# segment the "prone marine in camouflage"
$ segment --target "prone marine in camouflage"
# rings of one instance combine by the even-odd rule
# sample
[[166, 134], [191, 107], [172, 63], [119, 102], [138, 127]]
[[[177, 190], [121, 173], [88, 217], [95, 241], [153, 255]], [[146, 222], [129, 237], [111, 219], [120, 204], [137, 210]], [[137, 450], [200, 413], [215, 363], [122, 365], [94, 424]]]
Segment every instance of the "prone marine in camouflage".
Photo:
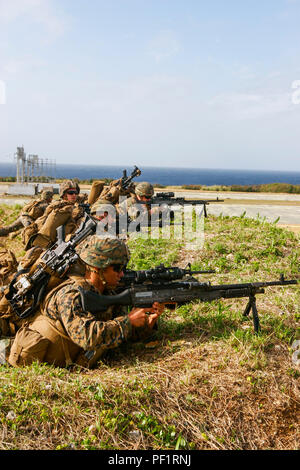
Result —
[[15, 315], [10, 306], [4, 295], [7, 288], [13, 277], [17, 271], [18, 263], [16, 258], [13, 252], [4, 246], [0, 244], [0, 337], [9, 337], [14, 336], [17, 330], [21, 323], [19, 318]]
[[[170, 220], [170, 210], [167, 206], [153, 207], [149, 202], [154, 194], [154, 190], [153, 185], [148, 182], [141, 182], [135, 186], [135, 194], [123, 202], [118, 207], [118, 212], [123, 215], [127, 212], [129, 223], [138, 219], [144, 227], [157, 226], [162, 227], [165, 220], [169, 226]], [[130, 224], [128, 228], [129, 231], [140, 231], [141, 224], [136, 222], [134, 225]]]
[[154, 305], [152, 309], [133, 309], [128, 313], [126, 308], [113, 306], [103, 311], [99, 305], [99, 312], [92, 314], [83, 309], [80, 288], [105, 295], [110, 295], [123, 275], [123, 270], [129, 259], [129, 251], [124, 242], [115, 238], [102, 239], [94, 235], [84, 242], [77, 249], [79, 255], [86, 268], [85, 277], [72, 277], [50, 292], [47, 296], [40, 312], [37, 316], [29, 325], [25, 325], [18, 331], [10, 352], [9, 361], [11, 365], [18, 366], [29, 364], [33, 361], [38, 360], [59, 366], [64, 366], [74, 363], [88, 367], [94, 366], [105, 351], [117, 347], [125, 341], [148, 335], [162, 312], [163, 307], [158, 304]]
[[131, 197], [119, 204], [118, 209], [119, 213], [125, 214], [123, 213], [126, 211], [131, 219], [135, 219], [138, 213], [142, 210], [145, 215], [146, 216], [150, 215], [150, 209], [146, 203], [149, 198], [150, 200], [154, 193], [153, 185], [147, 182], [139, 182], [135, 187], [135, 191]]
[[[13, 252], [1, 244], [0, 251], [0, 330], [0, 336], [14, 336], [18, 328], [21, 326], [22, 322], [13, 311], [9, 303], [5, 298], [4, 293], [16, 273], [18, 269], [23, 269], [32, 266], [40, 254], [42, 250], [36, 252], [29, 257], [25, 255], [21, 260], [17, 260]], [[30, 226], [34, 225], [36, 220], [42, 216], [50, 205], [53, 195], [53, 191], [49, 189], [42, 191], [40, 199], [32, 201], [25, 205], [19, 217], [14, 224], [4, 229], [11, 232], [25, 226], [24, 230], [28, 230]]]
[[103, 236], [115, 236], [115, 237], [119, 235], [119, 217], [118, 206], [111, 203], [104, 199], [98, 199], [92, 206], [90, 210], [90, 214], [97, 222], [97, 229], [96, 234]]
[[0, 236], [6, 236], [11, 233], [16, 232], [25, 227], [27, 227], [44, 214], [47, 208], [51, 202], [53, 197], [53, 190], [44, 190], [42, 191], [40, 199], [31, 201], [24, 206], [19, 217], [9, 226], [0, 228]]
[[135, 188], [135, 185], [132, 181], [130, 184], [127, 188], [123, 189], [120, 180], [114, 180], [108, 185], [110, 186], [103, 187], [103, 189], [99, 196], [99, 199], [103, 199], [112, 204], [118, 204], [121, 196], [126, 197], [130, 197], [134, 192]]
[[84, 210], [77, 202], [80, 190], [78, 183], [71, 180], [66, 180], [61, 183], [59, 192], [60, 200], [52, 202], [48, 207], [43, 216], [38, 218], [35, 222], [25, 229], [22, 234], [22, 239], [25, 246], [25, 250], [29, 250], [33, 247], [40, 247], [47, 250], [57, 239], [57, 228], [63, 224], [65, 227], [65, 235], [70, 235], [76, 231], [84, 215]]
[[17, 260], [13, 252], [4, 246], [5, 245], [0, 244], [0, 290], [1, 292], [1, 287], [6, 287], [7, 284], [11, 281], [12, 277], [16, 271], [17, 269], [17, 264], [18, 266]]
[[[120, 235], [122, 232], [122, 237], [124, 236], [124, 232], [139, 231], [140, 229], [140, 224], [136, 225], [137, 224], [130, 225], [130, 223], [138, 218], [144, 227], [150, 226], [152, 224], [158, 226], [161, 217], [163, 213], [167, 216], [168, 208], [151, 207], [148, 202], [152, 197], [154, 193], [153, 185], [148, 182], [141, 182], [135, 186], [135, 193], [119, 203], [114, 204], [104, 197], [105, 198], [98, 199], [91, 209], [91, 214], [94, 218], [98, 218], [102, 222], [107, 224], [105, 230], [116, 235]], [[107, 218], [103, 220], [105, 216]]]

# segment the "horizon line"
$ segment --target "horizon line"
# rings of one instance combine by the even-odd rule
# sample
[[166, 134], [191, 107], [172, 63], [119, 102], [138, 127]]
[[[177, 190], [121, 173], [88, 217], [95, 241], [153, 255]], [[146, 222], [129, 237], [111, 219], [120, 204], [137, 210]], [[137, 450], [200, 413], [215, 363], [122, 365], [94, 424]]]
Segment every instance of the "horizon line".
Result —
[[[194, 170], [198, 170], [221, 171], [235, 171], [258, 172], [281, 173], [300, 173], [300, 169], [298, 170], [286, 170], [271, 169], [273, 170], [267, 169], [262, 169], [254, 168], [256, 169], [244, 168], [224, 168], [220, 167], [216, 168], [200, 167], [188, 167], [166, 166], [155, 166], [143, 165], [143, 168], [156, 169], [163, 169]], [[125, 166], [130, 167], [135, 164], [123, 164], [125, 165], [119, 164], [103, 165], [88, 163], [55, 163], [56, 166], [72, 166], [72, 167], [76, 166], [91, 167], [108, 168], [112, 167], [119, 168], [124, 168]], [[15, 166], [15, 162], [0, 162], [0, 165], [11, 165]]]

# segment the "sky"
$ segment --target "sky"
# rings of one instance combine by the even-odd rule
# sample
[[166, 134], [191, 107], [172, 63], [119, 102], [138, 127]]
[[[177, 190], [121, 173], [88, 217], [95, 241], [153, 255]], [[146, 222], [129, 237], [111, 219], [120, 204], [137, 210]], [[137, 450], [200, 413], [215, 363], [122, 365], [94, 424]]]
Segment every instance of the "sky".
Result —
[[300, 0], [126, 0], [0, 0], [0, 162], [10, 163], [18, 146], [24, 146], [25, 152], [66, 164], [161, 166], [168, 167], [245, 169], [300, 171]]

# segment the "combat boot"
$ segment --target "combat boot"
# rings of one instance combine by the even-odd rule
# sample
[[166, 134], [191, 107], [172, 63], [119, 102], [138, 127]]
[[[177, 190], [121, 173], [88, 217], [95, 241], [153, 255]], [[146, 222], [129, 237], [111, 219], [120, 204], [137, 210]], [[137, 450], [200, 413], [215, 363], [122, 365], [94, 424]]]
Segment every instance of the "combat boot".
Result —
[[3, 227], [1, 227], [0, 230], [0, 237], [4, 237], [8, 235], [9, 232], [8, 232], [7, 228]]

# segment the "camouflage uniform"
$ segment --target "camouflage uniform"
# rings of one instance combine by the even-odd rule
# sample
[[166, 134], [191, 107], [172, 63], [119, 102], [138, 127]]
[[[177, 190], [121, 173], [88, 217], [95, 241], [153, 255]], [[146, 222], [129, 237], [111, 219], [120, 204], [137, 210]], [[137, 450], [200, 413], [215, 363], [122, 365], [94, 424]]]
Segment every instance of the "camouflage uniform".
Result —
[[[17, 272], [18, 268], [18, 262], [13, 252], [1, 245], [0, 250], [0, 332], [0, 336], [14, 336], [17, 330], [21, 326], [22, 321], [13, 311], [11, 306], [4, 295], [10, 283]], [[49, 203], [49, 199], [53, 196], [53, 192], [48, 190], [44, 190], [41, 196], [41, 200], [31, 202], [24, 207], [21, 215], [19, 218], [22, 227], [29, 223], [28, 227], [34, 224], [33, 220], [47, 210]], [[42, 250], [40, 252], [29, 258], [25, 256], [21, 261], [19, 269], [23, 269], [32, 266], [40, 254]]]
[[4, 245], [0, 244], [0, 286], [2, 287], [7, 285], [10, 281], [17, 269], [17, 261], [15, 256], [13, 252], [5, 247]]
[[[144, 201], [139, 200], [137, 196], [145, 196], [152, 197], [154, 193], [153, 187], [150, 183], [144, 182], [140, 182], [142, 183], [137, 184], [135, 188], [135, 192], [128, 198], [119, 204], [118, 208], [120, 213], [124, 213], [124, 209], [128, 211], [128, 215], [132, 218], [134, 218], [134, 214], [138, 211], [135, 207], [137, 204], [142, 205], [142, 210], [146, 212], [149, 209]], [[138, 209], [141, 210], [141, 208]]]
[[[71, 284], [59, 288], [55, 294], [49, 294], [46, 310], [45, 308], [43, 312], [45, 316], [56, 322], [58, 320], [62, 323], [65, 333], [76, 346], [75, 353], [71, 359], [74, 363], [82, 351], [87, 351], [91, 352], [91, 358], [97, 353], [96, 359], [99, 359], [105, 350], [117, 347], [131, 336], [132, 328], [127, 315], [127, 311], [123, 308], [117, 307], [111, 307], [105, 311], [101, 311], [92, 314], [83, 310], [80, 294], [78, 286], [93, 292], [97, 292], [95, 288], [90, 284], [82, 279], [77, 279], [73, 277]], [[109, 295], [112, 291], [104, 291], [103, 295]], [[66, 364], [59, 363], [61, 366]]]
[[0, 338], [3, 337], [14, 336], [18, 327], [20, 324], [20, 320], [17, 316], [13, 311], [10, 305], [5, 296], [6, 291], [9, 284], [12, 280], [17, 271], [18, 262], [13, 252], [2, 245], [0, 245]]
[[124, 214], [127, 212], [129, 219], [129, 221], [137, 219], [137, 217], [141, 217], [144, 222], [150, 225], [151, 217], [151, 212], [150, 214], [151, 207], [144, 201], [139, 200], [137, 196], [145, 196], [152, 197], [154, 193], [154, 188], [150, 183], [146, 182], [141, 182], [136, 185], [135, 189], [135, 193], [129, 198], [118, 205], [118, 211], [120, 214]]
[[[32, 275], [46, 249], [50, 247], [56, 240], [57, 233], [56, 230], [58, 226], [65, 224], [66, 230], [66, 235], [71, 234], [77, 229], [77, 221], [73, 214], [75, 206], [69, 202], [63, 200], [59, 201], [55, 201], [47, 206], [44, 214], [22, 231], [22, 236], [26, 251], [26, 254], [20, 259], [15, 264], [11, 270], [10, 277], [6, 279], [6, 285], [11, 280], [13, 275], [18, 271], [25, 270]], [[3, 295], [0, 301], [0, 317], [16, 327], [9, 330], [14, 333], [25, 322], [18, 319], [12, 311], [10, 305]], [[70, 275], [80, 275], [84, 274], [83, 263], [79, 260], [68, 271]], [[52, 275], [48, 284], [46, 292], [50, 290], [63, 282], [63, 280]], [[63, 183], [63, 191], [61, 191], [61, 197], [65, 190], [74, 186], [78, 192], [80, 187], [71, 181], [68, 181]], [[82, 209], [79, 215], [82, 215]]]
[[63, 199], [65, 192], [69, 189], [76, 189], [77, 193], [79, 194], [80, 189], [77, 183], [70, 180], [65, 180], [60, 186], [60, 200], [52, 202], [47, 208], [44, 214], [28, 227], [23, 230], [22, 235], [22, 239], [25, 246], [25, 250], [29, 250], [33, 247], [40, 247], [46, 249], [56, 242], [57, 238], [57, 228], [63, 224], [65, 227], [65, 236], [69, 235], [75, 232], [79, 226], [83, 216], [84, 216], [84, 209], [77, 202], [74, 204]]
[[0, 228], [0, 236], [6, 236], [10, 233], [15, 232], [23, 228], [23, 227], [27, 227], [44, 214], [44, 213], [51, 201], [53, 195], [53, 191], [45, 190], [41, 194], [41, 199], [32, 201], [25, 205], [22, 210], [20, 216], [10, 225], [6, 227]]
[[[121, 202], [114, 204], [105, 198], [98, 199], [91, 209], [91, 214], [92, 216], [105, 210], [104, 205], [106, 204], [108, 208], [112, 204], [116, 212], [107, 210], [107, 212], [113, 215], [114, 219], [111, 223], [112, 227], [111, 231], [119, 235], [125, 231], [140, 231], [140, 224], [144, 227], [151, 226], [162, 227], [165, 219], [169, 226], [171, 213], [167, 205], [162, 205], [155, 207], [143, 200], [138, 199], [138, 196], [144, 196], [152, 198], [154, 194], [154, 188], [149, 182], [141, 182], [135, 186], [135, 194]], [[141, 223], [128, 225], [133, 221], [137, 219], [138, 218]], [[120, 222], [121, 216], [127, 215], [127, 224], [125, 223], [123, 218]], [[108, 233], [110, 228], [108, 224]]]
[[102, 215], [103, 212], [108, 212], [111, 206], [115, 207], [114, 205], [105, 199], [99, 198], [91, 207], [90, 212], [92, 216], [96, 216], [99, 211]]
[[[103, 236], [106, 232], [108, 236], [119, 236], [119, 218], [118, 205], [115, 205], [104, 199], [98, 199], [92, 206], [90, 210], [90, 214], [97, 222], [97, 234]], [[99, 217], [103, 217], [102, 221]]]
[[[15, 366], [28, 364], [34, 360], [38, 360], [61, 366], [65, 366], [72, 363], [92, 367], [106, 350], [117, 347], [125, 341], [133, 337], [134, 331], [125, 308], [114, 306], [110, 307], [104, 311], [100, 311], [92, 314], [83, 309], [79, 287], [90, 291], [97, 292], [94, 286], [82, 277], [72, 277], [47, 295], [41, 311], [33, 321], [19, 330], [12, 346], [9, 362]], [[83, 242], [78, 249], [79, 256], [88, 266], [103, 269], [112, 264], [126, 264], [129, 258], [129, 253], [125, 243], [115, 238], [101, 239], [94, 235], [90, 239]], [[25, 346], [30, 343], [28, 338], [36, 338], [35, 353]], [[105, 290], [101, 295], [111, 295], [111, 291]], [[43, 342], [46, 337], [47, 343]]]
[[104, 187], [98, 198], [103, 199], [110, 203], [114, 204], [118, 204], [119, 202], [120, 196], [124, 196], [129, 197], [134, 193], [135, 188], [135, 184], [131, 183], [126, 189], [123, 189], [121, 184], [121, 180], [117, 180], [113, 180], [109, 185], [109, 186]]
[[101, 194], [104, 188], [104, 181], [94, 181], [92, 184], [90, 192], [88, 198], [88, 204], [92, 205], [97, 201]]

